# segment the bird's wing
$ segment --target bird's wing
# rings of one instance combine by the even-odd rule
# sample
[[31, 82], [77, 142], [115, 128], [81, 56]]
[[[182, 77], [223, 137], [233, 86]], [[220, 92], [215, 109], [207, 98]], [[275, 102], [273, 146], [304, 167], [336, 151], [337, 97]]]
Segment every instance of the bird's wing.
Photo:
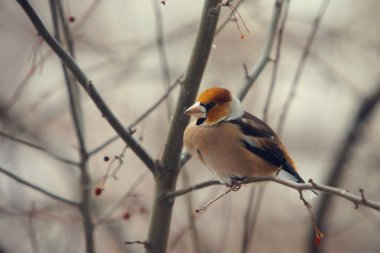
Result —
[[242, 142], [245, 147], [251, 152], [259, 156], [263, 159], [277, 166], [292, 176], [296, 182], [303, 183], [304, 181], [297, 172], [295, 164], [288, 154], [284, 146], [274, 131], [263, 121], [247, 112], [246, 111], [241, 118], [230, 121], [230, 122], [239, 126], [244, 135]]

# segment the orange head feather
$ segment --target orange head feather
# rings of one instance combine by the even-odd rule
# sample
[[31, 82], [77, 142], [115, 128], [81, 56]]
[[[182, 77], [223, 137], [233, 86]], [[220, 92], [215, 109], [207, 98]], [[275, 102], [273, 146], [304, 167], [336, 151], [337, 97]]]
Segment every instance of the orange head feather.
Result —
[[221, 103], [230, 102], [232, 99], [231, 93], [226, 89], [218, 87], [214, 87], [207, 89], [201, 93], [198, 97], [197, 101], [198, 101], [203, 104], [208, 104], [212, 102], [219, 103]]
[[210, 125], [215, 124], [228, 117], [231, 111], [231, 106], [232, 96], [230, 92], [226, 89], [218, 87], [214, 87], [208, 89], [204, 91], [199, 95], [197, 100], [204, 105], [214, 104], [213, 107], [208, 110], [207, 117], [205, 122]]

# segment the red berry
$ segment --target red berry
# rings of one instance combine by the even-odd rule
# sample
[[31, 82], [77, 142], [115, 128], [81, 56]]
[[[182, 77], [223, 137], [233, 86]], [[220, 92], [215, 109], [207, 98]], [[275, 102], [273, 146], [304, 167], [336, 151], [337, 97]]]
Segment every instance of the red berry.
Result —
[[100, 188], [101, 187], [96, 187], [95, 190], [95, 195], [97, 196], [101, 195], [104, 189]]
[[127, 220], [130, 219], [131, 216], [129, 212], [127, 212], [123, 215], [123, 219]]
[[68, 21], [71, 23], [75, 22], [75, 17], [73, 16], [69, 16]]

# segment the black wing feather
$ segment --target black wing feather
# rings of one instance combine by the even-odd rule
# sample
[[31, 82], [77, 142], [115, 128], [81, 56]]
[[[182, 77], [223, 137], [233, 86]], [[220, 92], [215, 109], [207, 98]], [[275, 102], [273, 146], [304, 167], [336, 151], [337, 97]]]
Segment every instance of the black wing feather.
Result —
[[305, 182], [300, 176], [293, 166], [288, 162], [283, 152], [275, 141], [274, 139], [278, 138], [276, 134], [265, 122], [254, 116], [246, 112], [245, 113], [242, 118], [229, 121], [234, 124], [237, 124], [245, 135], [261, 139], [261, 138], [265, 139], [269, 149], [262, 148], [252, 145], [246, 141], [242, 140], [243, 145], [251, 152], [259, 156], [265, 160], [279, 167], [291, 175], [295, 177], [298, 183], [303, 183]]

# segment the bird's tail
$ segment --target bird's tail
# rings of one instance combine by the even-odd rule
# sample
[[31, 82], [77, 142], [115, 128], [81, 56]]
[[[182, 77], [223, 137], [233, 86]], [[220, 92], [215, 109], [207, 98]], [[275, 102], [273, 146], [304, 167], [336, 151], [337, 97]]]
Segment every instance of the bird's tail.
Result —
[[[293, 182], [300, 183], [305, 183], [305, 182], [294, 168], [287, 162], [285, 162], [280, 168], [280, 170], [278, 174], [279, 177], [289, 180]], [[319, 195], [315, 191], [311, 190], [305, 190], [303, 191], [302, 192], [303, 196], [307, 198], [307, 199], [311, 199]]]

